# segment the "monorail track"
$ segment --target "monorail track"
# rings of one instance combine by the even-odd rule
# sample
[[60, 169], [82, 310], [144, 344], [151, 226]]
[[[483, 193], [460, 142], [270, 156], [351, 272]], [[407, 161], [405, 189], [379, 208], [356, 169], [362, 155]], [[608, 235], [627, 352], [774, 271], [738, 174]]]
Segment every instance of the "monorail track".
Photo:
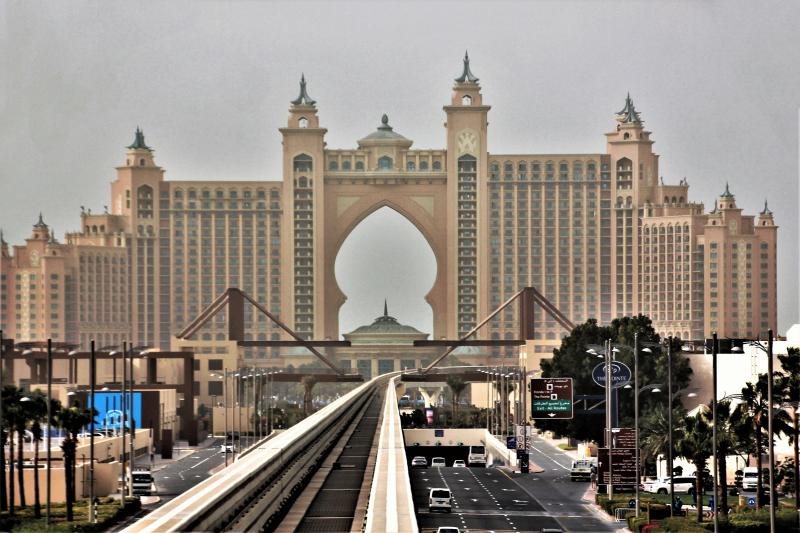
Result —
[[[355, 517], [361, 522], [364, 515], [364, 492], [368, 496], [372, 478], [368, 464], [383, 404], [388, 376], [383, 376], [364, 384], [272, 439], [260, 443], [232, 465], [163, 506], [130, 527], [127, 531], [146, 532], [179, 531], [350, 531]], [[356, 530], [361, 530], [361, 523], [355, 525]]]

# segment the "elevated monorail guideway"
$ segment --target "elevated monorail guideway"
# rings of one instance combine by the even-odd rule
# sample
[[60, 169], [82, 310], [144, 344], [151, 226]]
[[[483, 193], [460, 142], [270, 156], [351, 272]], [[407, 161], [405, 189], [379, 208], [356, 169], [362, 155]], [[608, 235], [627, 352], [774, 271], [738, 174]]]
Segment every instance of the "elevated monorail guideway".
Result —
[[[360, 386], [273, 438], [259, 442], [237, 461], [144, 517], [126, 529], [127, 533], [182, 531], [276, 531], [286, 517], [291, 517], [294, 506], [301, 505], [304, 509], [296, 521], [302, 529], [311, 531], [313, 522], [325, 522], [314, 518], [331, 517], [331, 499], [340, 480], [347, 485], [349, 501], [353, 502], [356, 489], [352, 474], [335, 474], [356, 462], [365, 467], [361, 472], [362, 479], [355, 502], [362, 501], [361, 493], [371, 481], [363, 457], [373, 445], [369, 439], [370, 425], [373, 435], [377, 423], [376, 414], [383, 408], [383, 401], [373, 401], [383, 395], [388, 382], [396, 373], [378, 377]], [[321, 467], [325, 468], [331, 450], [337, 450], [338, 468], [331, 464], [325, 480], [330, 479], [329, 486], [316, 486], [314, 477]], [[333, 509], [340, 523], [349, 518], [351, 522], [357, 513], [356, 505], [352, 511]], [[311, 497], [305, 490], [317, 491]], [[353, 455], [354, 450], [361, 454], [358, 459]], [[360, 532], [362, 524], [353, 525]]]

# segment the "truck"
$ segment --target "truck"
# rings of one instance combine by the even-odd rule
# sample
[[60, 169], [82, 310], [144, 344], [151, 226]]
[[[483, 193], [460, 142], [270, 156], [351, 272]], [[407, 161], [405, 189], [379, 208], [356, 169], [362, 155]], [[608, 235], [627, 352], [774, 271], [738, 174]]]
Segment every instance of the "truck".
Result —
[[570, 470], [570, 481], [591, 481], [592, 468], [596, 468], [596, 462], [591, 459], [579, 459], [573, 461]]

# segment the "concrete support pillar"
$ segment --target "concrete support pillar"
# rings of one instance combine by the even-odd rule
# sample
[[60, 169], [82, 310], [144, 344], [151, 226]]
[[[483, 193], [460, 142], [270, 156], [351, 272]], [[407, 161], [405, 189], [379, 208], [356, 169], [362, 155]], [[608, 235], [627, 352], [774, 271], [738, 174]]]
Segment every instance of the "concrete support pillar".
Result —
[[422, 387], [419, 387], [420, 394], [421, 394], [424, 400], [426, 407], [431, 407], [436, 406], [438, 401], [441, 394], [441, 389], [437, 388], [432, 390], [426, 389]]

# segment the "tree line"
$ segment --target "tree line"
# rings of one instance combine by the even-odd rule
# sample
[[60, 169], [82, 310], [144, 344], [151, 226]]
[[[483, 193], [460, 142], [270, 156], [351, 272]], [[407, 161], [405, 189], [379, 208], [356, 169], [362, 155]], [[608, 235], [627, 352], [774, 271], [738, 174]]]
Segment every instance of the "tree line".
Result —
[[[2, 390], [3, 411], [0, 444], [4, 452], [0, 454], [0, 511], [15, 515], [15, 494], [19, 489], [19, 508], [27, 508], [24, 480], [24, 471], [25, 465], [23, 451], [26, 431], [30, 431], [34, 450], [33, 462], [34, 478], [34, 514], [37, 519], [41, 517], [39, 466], [40, 462], [40, 445], [46, 438], [46, 432], [56, 430], [63, 437], [61, 445], [65, 475], [66, 508], [68, 521], [73, 521], [73, 506], [76, 500], [76, 452], [78, 441], [78, 436], [90, 422], [92, 415], [96, 416], [98, 412], [81, 407], [76, 401], [70, 406], [63, 406], [59, 400], [50, 399], [50, 408], [51, 420], [47, 420], [48, 404], [47, 396], [39, 389], [27, 392], [20, 388], [12, 385], [5, 385]], [[4, 451], [8, 448], [8, 457]], [[15, 481], [15, 466], [17, 477]]]

